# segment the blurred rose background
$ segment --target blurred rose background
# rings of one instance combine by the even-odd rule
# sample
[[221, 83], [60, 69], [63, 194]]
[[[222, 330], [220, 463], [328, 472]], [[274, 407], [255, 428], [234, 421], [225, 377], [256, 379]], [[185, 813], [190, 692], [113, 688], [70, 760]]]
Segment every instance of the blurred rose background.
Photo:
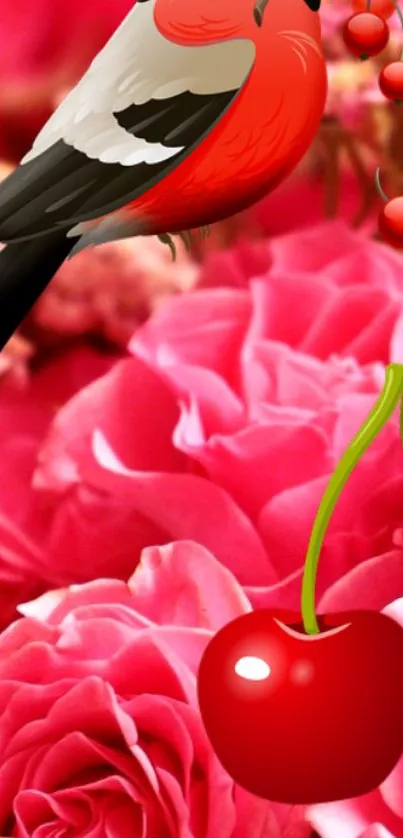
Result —
[[[63, 266], [0, 358], [0, 834], [22, 838], [312, 838], [403, 838], [403, 760], [380, 789], [360, 799], [315, 807], [285, 807], [258, 800], [236, 787], [215, 759], [202, 728], [195, 692], [198, 661], [213, 631], [253, 607], [298, 607], [304, 556], [317, 505], [331, 471], [379, 393], [388, 361], [403, 362], [403, 255], [380, 243], [376, 234], [379, 203], [373, 180], [374, 166], [381, 165], [385, 190], [392, 196], [403, 192], [403, 111], [382, 98], [376, 81], [382, 66], [400, 55], [403, 39], [398, 17], [392, 17], [390, 45], [377, 59], [360, 63], [347, 55], [340, 32], [352, 9], [347, 0], [323, 0], [321, 14], [329, 80], [328, 103], [317, 139], [296, 172], [277, 192], [244, 214], [215, 226], [207, 239], [194, 238], [189, 254], [179, 241], [177, 262], [158, 240], [141, 238], [86, 251]], [[0, 178], [4, 178], [30, 146], [37, 132], [131, 7], [133, 0], [4, 0], [0, 5]], [[383, 609], [403, 624], [403, 453], [396, 420], [390, 422], [352, 475], [330, 526], [323, 551], [317, 590], [321, 607], [333, 610], [355, 607]]]

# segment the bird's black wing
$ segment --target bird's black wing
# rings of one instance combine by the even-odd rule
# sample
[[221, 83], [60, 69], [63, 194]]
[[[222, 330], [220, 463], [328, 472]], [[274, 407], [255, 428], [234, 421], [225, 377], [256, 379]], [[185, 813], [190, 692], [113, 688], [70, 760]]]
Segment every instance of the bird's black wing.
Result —
[[197, 94], [186, 92], [165, 100], [152, 100], [140, 105], [133, 105], [114, 115], [120, 126], [133, 136], [171, 148], [183, 146], [183, 150], [168, 159], [151, 164], [142, 162], [132, 166], [115, 163], [104, 163], [97, 159], [90, 159], [85, 153], [78, 151], [61, 139], [33, 159], [23, 163], [0, 185], [0, 242], [24, 240], [58, 228], [71, 228], [73, 224], [102, 216], [123, 206], [149, 189], [178, 165], [199, 143], [231, 104], [238, 92], [234, 90], [212, 94]]

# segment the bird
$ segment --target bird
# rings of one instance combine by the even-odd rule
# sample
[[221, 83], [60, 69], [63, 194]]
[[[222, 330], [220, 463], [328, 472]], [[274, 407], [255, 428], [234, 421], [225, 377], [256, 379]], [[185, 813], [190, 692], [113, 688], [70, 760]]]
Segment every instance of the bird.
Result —
[[85, 248], [133, 237], [155, 235], [172, 248], [172, 236], [184, 236], [242, 211], [273, 190], [295, 167], [311, 144], [320, 123], [326, 100], [327, 80], [320, 33], [320, 0], [138, 0], [78, 82], [60, 103], [21, 162], [0, 185], [0, 349], [8, 341], [65, 260], [70, 259]]

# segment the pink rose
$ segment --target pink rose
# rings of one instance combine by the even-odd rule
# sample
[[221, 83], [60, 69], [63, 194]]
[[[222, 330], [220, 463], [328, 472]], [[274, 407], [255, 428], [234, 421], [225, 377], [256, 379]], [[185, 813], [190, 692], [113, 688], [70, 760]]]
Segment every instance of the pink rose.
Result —
[[[58, 414], [41, 455], [35, 477], [36, 507], [47, 506], [40, 537], [60, 584], [90, 579], [101, 574], [126, 578], [144, 546], [188, 537], [204, 545], [246, 585], [253, 601], [298, 608], [302, 565], [317, 505], [335, 463], [372, 406], [384, 379], [383, 365], [370, 363], [389, 354], [390, 332], [400, 313], [400, 260], [380, 245], [368, 243], [336, 223], [271, 243], [272, 267], [266, 274], [251, 280], [249, 289], [199, 291], [170, 301], [137, 332], [130, 347], [134, 356], [75, 396]], [[392, 562], [401, 544], [402, 452], [395, 422], [383, 432], [348, 483], [329, 530], [319, 577], [319, 596], [355, 566], [383, 554]], [[403, 594], [403, 569], [389, 600]], [[401, 342], [398, 322], [391, 339], [394, 354]], [[363, 366], [350, 356], [357, 354]]]
[[[181, 538], [192, 538], [212, 550], [215, 546], [223, 563], [235, 569], [240, 579], [245, 582], [250, 572], [250, 552], [255, 556], [254, 576], [263, 583], [271, 578], [265, 550], [250, 520], [234, 502], [228, 493], [201, 475], [197, 461], [174, 445], [172, 438], [181, 416], [176, 394], [160, 374], [138, 359], [133, 358], [118, 365], [91, 388], [86, 388], [76, 395], [57, 416], [53, 431], [41, 453], [34, 481], [37, 493], [32, 495], [33, 519], [44, 524], [37, 536], [50, 557], [53, 572], [58, 572], [59, 584], [90, 579], [102, 574], [125, 578], [138, 559], [141, 549], [150, 544]], [[101, 427], [118, 450], [136, 470], [136, 497], [118, 480], [117, 490], [100, 487], [97, 481], [82, 479], [81, 469], [86, 459], [92, 467], [91, 445], [94, 429]], [[235, 396], [233, 405], [230, 400], [228, 420], [238, 421]], [[98, 469], [102, 477], [111, 475], [102, 469]], [[75, 560], [73, 567], [70, 560], [71, 555]], [[235, 406], [235, 417], [230, 416]]]
[[[197, 287], [203, 289], [218, 287], [231, 287], [240, 289], [245, 288], [250, 279], [258, 275], [264, 274], [269, 270], [271, 263], [271, 255], [267, 240], [263, 239], [257, 241], [241, 236], [231, 248], [223, 249], [213, 249], [204, 254], [198, 278]], [[258, 206], [253, 211], [257, 216]]]
[[[31, 510], [32, 496], [31, 481], [39, 449], [56, 411], [76, 390], [110, 369], [117, 355], [101, 355], [87, 347], [81, 346], [52, 360], [47, 366], [31, 374], [26, 370], [26, 378], [6, 382], [0, 381], [0, 438], [2, 442], [0, 461], [0, 627], [6, 625], [15, 615], [15, 607], [21, 600], [33, 597], [44, 590], [50, 584], [58, 584], [58, 579], [54, 577], [51, 563], [45, 558], [40, 540], [34, 538], [35, 525], [39, 523]], [[16, 341], [13, 352], [17, 353], [20, 342]]]
[[89, 834], [95, 838], [163, 838], [282, 838], [308, 838], [310, 830], [300, 806], [292, 810], [257, 799], [235, 786], [213, 754], [202, 725], [196, 701], [196, 675], [201, 654], [213, 632], [229, 620], [251, 609], [249, 602], [233, 577], [204, 549], [188, 541], [146, 550], [136, 571], [128, 583], [103, 579], [71, 590], [53, 592], [19, 609], [27, 616], [11, 625], [0, 637], [0, 832], [33, 838], [67, 833], [73, 838]]
[[[230, 270], [233, 277], [236, 270], [244, 277], [244, 285], [252, 278], [249, 297], [253, 308], [253, 319], [259, 339], [281, 341], [304, 352], [324, 359], [336, 354], [346, 357], [355, 357], [361, 364], [376, 361], [388, 362], [391, 357], [402, 360], [402, 345], [396, 342], [400, 333], [398, 328], [394, 340], [394, 328], [401, 315], [403, 299], [403, 259], [401, 254], [384, 245], [371, 241], [362, 233], [354, 232], [342, 221], [324, 223], [281, 235], [259, 244], [254, 256], [255, 264], [241, 253]], [[234, 260], [234, 253], [229, 251], [226, 262], [223, 254], [217, 255], [216, 267], [212, 257], [208, 268], [209, 278], [205, 285], [213, 285], [212, 276], [215, 269], [218, 286], [222, 276], [226, 285], [241, 285], [241, 281], [228, 281], [226, 271]], [[154, 320], [158, 334], [166, 327]], [[266, 235], [271, 233], [269, 221], [265, 228]], [[147, 336], [153, 333], [154, 325], [150, 325]], [[289, 216], [290, 210], [286, 202], [284, 210]], [[271, 204], [268, 199], [267, 210], [269, 214]], [[272, 213], [273, 224], [278, 216]], [[291, 192], [293, 187], [291, 182], [287, 188]], [[291, 210], [296, 203], [291, 200]]]

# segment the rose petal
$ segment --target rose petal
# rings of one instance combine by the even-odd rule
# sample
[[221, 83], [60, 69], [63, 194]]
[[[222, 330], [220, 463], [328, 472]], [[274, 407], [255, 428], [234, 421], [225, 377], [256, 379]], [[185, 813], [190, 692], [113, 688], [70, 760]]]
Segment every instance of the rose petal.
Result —
[[304, 424], [300, 426], [285, 426], [281, 423], [268, 425], [261, 423], [246, 428], [230, 436], [214, 435], [198, 455], [201, 462], [211, 478], [228, 492], [248, 514], [254, 520], [265, 501], [281, 492], [289, 482], [291, 473], [294, 484], [302, 484], [319, 476], [327, 467], [327, 447], [326, 438], [321, 429]]
[[[318, 831], [322, 838], [341, 838], [340, 829], [342, 824], [343, 838], [398, 838], [401, 833], [401, 823], [388, 809], [383, 802], [379, 790], [372, 793], [352, 800], [314, 806], [308, 808], [308, 819], [314, 829]], [[375, 830], [375, 835], [365, 831], [370, 829]]]
[[236, 291], [232, 289], [216, 289], [209, 291], [200, 291], [185, 297], [169, 300], [160, 311], [137, 332], [130, 344], [130, 351], [137, 356], [161, 366], [182, 363], [205, 367], [213, 370], [227, 380], [231, 380], [234, 358], [238, 353], [251, 311], [251, 305], [247, 291]]
[[[168, 534], [166, 540], [190, 540], [199, 542], [232, 570], [242, 584], [252, 577], [267, 581], [274, 576], [264, 550], [248, 519], [235, 505], [230, 497], [222, 490], [208, 481], [194, 475], [178, 475], [142, 474], [125, 468], [116, 457], [101, 433], [97, 432], [94, 437], [94, 457], [83, 458], [80, 465], [82, 477], [100, 489], [125, 498], [142, 514], [151, 519]], [[169, 497], [169, 504], [161, 504], [160, 498]], [[253, 559], [251, 568], [251, 555]]]
[[224, 567], [204, 548], [194, 542], [182, 541], [161, 548], [151, 547], [144, 550], [139, 564], [129, 582], [133, 597], [133, 607], [154, 622], [167, 625], [183, 625], [207, 628], [217, 630], [231, 620], [250, 610], [250, 604], [242, 589], [232, 574]]
[[403, 552], [396, 550], [383, 555], [374, 557], [363, 562], [333, 584], [326, 592], [320, 602], [320, 611], [350, 610], [355, 608], [364, 609], [382, 610], [391, 600], [403, 595]]

